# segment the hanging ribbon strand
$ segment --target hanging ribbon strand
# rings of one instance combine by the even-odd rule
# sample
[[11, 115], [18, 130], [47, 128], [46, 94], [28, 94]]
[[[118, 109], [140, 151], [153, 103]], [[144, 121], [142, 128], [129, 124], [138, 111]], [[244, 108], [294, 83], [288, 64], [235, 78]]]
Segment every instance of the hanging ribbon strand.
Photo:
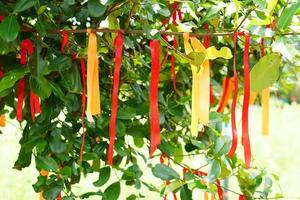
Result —
[[[270, 90], [268, 86], [267, 88], [263, 89], [262, 94], [262, 98], [261, 102], [262, 106], [262, 135], [264, 136], [268, 136], [269, 134], [269, 108]], [[264, 57], [265, 53], [264, 44], [264, 38], [261, 38], [261, 57]]]
[[233, 63], [234, 81], [234, 85], [233, 90], [234, 88], [233, 94], [233, 98], [231, 108], [231, 118], [232, 136], [232, 142], [230, 150], [228, 154], [229, 157], [232, 157], [234, 154], [236, 150], [238, 141], [238, 136], [236, 122], [236, 107], [238, 95], [238, 76], [236, 66], [236, 53], [237, 37], [237, 33], [235, 33], [234, 36], [234, 58]]
[[90, 122], [94, 122], [92, 116], [95, 115], [100, 115], [101, 111], [100, 100], [100, 94], [98, 65], [97, 46], [97, 38], [96, 34], [89, 29], [88, 29], [87, 33], [89, 34], [88, 48], [87, 53], [87, 108], [86, 112], [87, 118]]
[[[209, 121], [209, 117], [210, 95], [210, 76], [209, 78], [210, 71], [209, 60], [205, 59], [201, 65], [198, 71], [198, 67], [191, 63], [192, 73], [193, 78], [192, 87], [192, 111], [191, 128], [191, 132], [193, 136], [198, 136], [198, 124], [207, 125]], [[188, 40], [190, 40], [189, 33], [184, 33], [183, 35], [184, 41], [184, 45], [185, 51], [187, 55], [194, 51], [198, 53], [204, 53], [206, 52], [205, 48], [197, 38], [193, 37], [191, 39], [191, 46]]]
[[119, 31], [115, 39], [114, 44], [116, 49], [115, 54], [115, 64], [114, 69], [113, 84], [112, 99], [111, 114], [109, 127], [110, 139], [108, 150], [108, 163], [109, 165], [113, 165], [113, 155], [114, 147], [116, 132], [116, 123], [118, 107], [118, 92], [119, 88], [120, 72], [122, 61], [123, 41], [123, 35], [121, 31]]
[[157, 148], [158, 144], [160, 144], [160, 125], [159, 118], [158, 97], [158, 86], [159, 82], [160, 64], [160, 54], [159, 56], [160, 49], [160, 45], [158, 41], [156, 40], [151, 40], [150, 43], [151, 61], [152, 59], [151, 66], [151, 70], [150, 91], [150, 157], [152, 156], [154, 152]]
[[65, 53], [65, 47], [69, 46], [68, 45], [69, 36], [68, 31], [64, 30], [63, 32], [62, 30], [62, 40], [61, 49], [61, 53]]
[[40, 113], [41, 109], [40, 108], [39, 97], [32, 91], [30, 91], [30, 108], [31, 112], [32, 120], [35, 121], [35, 115], [39, 113]]
[[248, 33], [244, 32], [239, 34], [245, 36], [244, 58], [244, 94], [242, 112], [242, 143], [244, 147], [244, 151], [245, 163], [247, 168], [250, 168], [251, 164], [251, 151], [249, 134], [248, 119], [249, 104], [250, 90], [250, 83], [249, 54], [250, 40], [250, 36]]
[[223, 90], [222, 95], [219, 106], [217, 110], [217, 112], [223, 112], [227, 105], [229, 101], [233, 91], [234, 85], [234, 78], [225, 77], [223, 81], [223, 85], [222, 86]]
[[82, 141], [80, 151], [80, 162], [82, 162], [84, 148], [85, 142], [85, 126], [84, 119], [85, 113], [84, 115], [85, 110], [86, 100], [86, 70], [85, 61], [82, 57], [80, 60], [81, 70], [81, 76], [83, 89], [82, 94], [81, 100], [82, 106], [81, 116], [82, 130]]

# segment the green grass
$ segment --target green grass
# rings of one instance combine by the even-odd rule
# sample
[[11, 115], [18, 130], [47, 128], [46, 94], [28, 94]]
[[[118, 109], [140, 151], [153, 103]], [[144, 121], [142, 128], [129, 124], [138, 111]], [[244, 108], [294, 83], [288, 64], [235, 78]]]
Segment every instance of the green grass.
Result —
[[[300, 158], [299, 154], [300, 150], [299, 134], [300, 126], [300, 106], [296, 104], [291, 105], [283, 104], [277, 101], [272, 101], [270, 116], [270, 136], [266, 137], [261, 136], [261, 108], [257, 106], [250, 107], [250, 127], [251, 141], [253, 153], [255, 159], [254, 164], [263, 168], [266, 168], [268, 172], [277, 174], [280, 178], [280, 182], [281, 190], [278, 186], [274, 185], [275, 192], [282, 192], [286, 199], [290, 200], [295, 199], [299, 199], [300, 195], [299, 187], [300, 173], [299, 167], [300, 165]], [[12, 168], [17, 156], [19, 148], [18, 141], [20, 137], [20, 131], [9, 123], [6, 128], [1, 130], [3, 133], [0, 137], [0, 164], [1, 168], [0, 173], [0, 199], [13, 200], [25, 200], [38, 199], [38, 195], [33, 190], [32, 185], [36, 180], [37, 173], [33, 165], [21, 171], [14, 170]], [[75, 192], [78, 193], [89, 190], [96, 190], [91, 183], [98, 178], [92, 175], [75, 186]], [[143, 179], [158, 186], [162, 183], [155, 178], [148, 176]], [[136, 193], [131, 189], [122, 190], [122, 195], [121, 200], [125, 199], [131, 193]], [[158, 199], [158, 195], [145, 191], [144, 195], [149, 197], [145, 199]], [[92, 199], [100, 199], [98, 198], [89, 198]], [[115, 176], [113, 179], [117, 180]]]

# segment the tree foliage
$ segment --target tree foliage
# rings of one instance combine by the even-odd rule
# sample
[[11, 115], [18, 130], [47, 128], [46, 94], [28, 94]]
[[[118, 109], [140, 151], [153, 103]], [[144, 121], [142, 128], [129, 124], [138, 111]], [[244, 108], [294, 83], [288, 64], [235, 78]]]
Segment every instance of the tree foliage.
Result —
[[[93, 195], [98, 195], [105, 199], [125, 199], [119, 194], [127, 185], [139, 190], [126, 199], [138, 199], [144, 197], [139, 191], [146, 189], [163, 195], [179, 191], [181, 199], [190, 199], [195, 188], [213, 193], [217, 192], [216, 180], [237, 177], [241, 192], [248, 198], [258, 197], [267, 198], [271, 190], [271, 180], [268, 173], [255, 167], [246, 170], [243, 160], [236, 155], [229, 159], [227, 155], [232, 140], [222, 133], [222, 127], [229, 122], [229, 112], [219, 113], [215, 111], [218, 103], [211, 106], [209, 125], [195, 137], [190, 135], [191, 107], [191, 70], [188, 61], [179, 52], [184, 52], [182, 38], [177, 35], [178, 49], [175, 53], [176, 60], [177, 88], [178, 92], [174, 92], [169, 61], [161, 67], [159, 87], [159, 98], [161, 141], [157, 155], [165, 154], [170, 158], [170, 166], [159, 164], [156, 155], [151, 160], [145, 150], [149, 145], [149, 90], [150, 64], [149, 39], [159, 39], [161, 43], [161, 62], [166, 54], [174, 53], [170, 49], [171, 44], [163, 42], [158, 31], [164, 31], [205, 33], [204, 24], [209, 24], [209, 32], [230, 32], [236, 30], [248, 30], [251, 34], [250, 66], [254, 66], [252, 74], [259, 74], [252, 87], [256, 90], [272, 85], [281, 76], [296, 77], [292, 72], [299, 63], [299, 37], [280, 35], [285, 32], [299, 31], [299, 2], [277, 0], [261, 1], [257, 0], [237, 1], [201, 1], [178, 1], [184, 19], [174, 24], [166, 25], [161, 22], [165, 19], [172, 19], [174, 1], [130, 0], [121, 1], [113, 0], [102, 1], [94, 0], [83, 1], [71, 0], [57, 0], [53, 1], [37, 0], [0, 1], [0, 13], [4, 18], [0, 25], [0, 64], [5, 76], [0, 81], [1, 113], [7, 113], [13, 120], [16, 116], [18, 81], [25, 75], [25, 92], [22, 127], [21, 150], [13, 168], [20, 170], [30, 165], [33, 156], [38, 171], [45, 170], [50, 172], [48, 178], [40, 175], [33, 187], [36, 192], [43, 192], [44, 197], [50, 200], [55, 199], [60, 192], [64, 191], [63, 199], [87, 198]], [[83, 162], [78, 161], [81, 142], [81, 100], [82, 86], [79, 61], [73, 57], [75, 51], [79, 57], [86, 58], [87, 36], [83, 33], [69, 35], [69, 44], [64, 55], [60, 51], [62, 35], [55, 30], [91, 28], [106, 27], [112, 29], [143, 30], [145, 34], [125, 34], [124, 53], [121, 70], [119, 97], [119, 109], [117, 119], [117, 134], [113, 167], [106, 166], [109, 131], [113, 59], [114, 55], [113, 42], [116, 33], [98, 33], [98, 48], [102, 112], [100, 116], [94, 118], [95, 123], [90, 123], [85, 119], [86, 134], [83, 158]], [[231, 77], [233, 61], [218, 58], [211, 62], [211, 79], [216, 99], [220, 96], [223, 76]], [[94, 184], [100, 190], [87, 192], [84, 194], [75, 194], [71, 188], [84, 176], [91, 173], [99, 174], [99, 178]], [[34, 53], [29, 56], [26, 66], [19, 65], [20, 41], [28, 38], [34, 43]], [[165, 181], [170, 181], [170, 185], [157, 189], [155, 185], [143, 180], [144, 171], [142, 165], [152, 169], [153, 176]], [[41, 100], [41, 113], [33, 122], [30, 110], [30, 90], [34, 91]], [[211, 44], [218, 49], [225, 46], [233, 50], [233, 40], [231, 36], [211, 37]], [[239, 39], [237, 50], [237, 63], [238, 73], [242, 78], [243, 68], [243, 51], [244, 39]], [[265, 37], [267, 58], [260, 60], [260, 37]], [[188, 156], [199, 160], [198, 166], [190, 166], [187, 161]], [[199, 176], [192, 171], [198, 167], [209, 174]], [[184, 166], [189, 170], [183, 178], [178, 166]], [[278, 28], [265, 28], [275, 20]], [[118, 181], [113, 183], [113, 172], [119, 174]], [[273, 62], [269, 60], [273, 56], [277, 61]], [[288, 83], [276, 82], [284, 85]]]

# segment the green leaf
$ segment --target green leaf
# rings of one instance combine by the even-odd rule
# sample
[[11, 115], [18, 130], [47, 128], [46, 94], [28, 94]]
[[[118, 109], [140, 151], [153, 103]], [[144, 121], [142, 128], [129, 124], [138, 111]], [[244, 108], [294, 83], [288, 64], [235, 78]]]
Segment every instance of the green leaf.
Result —
[[61, 89], [61, 87], [57, 84], [53, 82], [48, 83], [50, 84], [53, 94], [61, 100], [64, 101], [66, 101], [66, 99], [65, 95]]
[[92, 184], [97, 187], [101, 187], [103, 185], [109, 180], [111, 171], [110, 167], [103, 167], [105, 168], [101, 168], [99, 172], [99, 179], [95, 182]]
[[14, 86], [16, 82], [20, 79], [25, 76], [25, 75], [28, 71], [28, 69], [26, 68], [20, 68], [18, 69], [12, 70], [6, 73], [0, 81], [0, 93], [7, 89], [8, 89]]
[[126, 107], [124, 108], [119, 108], [117, 118], [120, 119], [131, 119], [136, 116], [136, 110], [134, 108], [130, 107]]
[[54, 185], [53, 187], [53, 185], [44, 191], [43, 196], [44, 194], [45, 199], [50, 200], [55, 200], [60, 192], [63, 190], [63, 185], [56, 185], [58, 184]]
[[215, 159], [210, 163], [210, 169], [208, 175], [209, 182], [211, 183], [215, 182], [217, 178], [221, 175], [221, 166], [219, 161]]
[[204, 53], [194, 52], [194, 51], [190, 53], [189, 52], [188, 57], [192, 59], [191, 63], [190, 61], [191, 64], [196, 66], [199, 70], [200, 68], [200, 67], [202, 64], [205, 58], [205, 54]]
[[72, 168], [68, 166], [65, 166], [60, 172], [63, 177], [64, 178], [68, 178], [72, 176]]
[[20, 31], [20, 27], [18, 23], [15, 15], [11, 15], [4, 18], [4, 19], [0, 24], [0, 37], [4, 40], [8, 42], [12, 41], [16, 39]]
[[116, 182], [112, 184], [107, 188], [106, 188], [104, 192], [104, 196], [103, 200], [117, 200], [119, 197], [121, 188], [120, 187], [120, 182]]
[[179, 174], [174, 170], [171, 168], [165, 165], [161, 164], [156, 164], [154, 168], [152, 170], [153, 175], [163, 180], [167, 180], [178, 179], [180, 178]]
[[67, 146], [67, 144], [65, 142], [61, 141], [61, 137], [60, 134], [57, 133], [53, 131], [51, 134], [52, 136], [49, 143], [50, 148], [53, 153], [58, 153], [56, 154], [62, 153], [66, 150]]
[[192, 200], [192, 192], [188, 187], [187, 185], [183, 185], [185, 186], [181, 187], [180, 192], [180, 199], [183, 200]]
[[284, 9], [279, 18], [278, 21], [277, 25], [278, 29], [286, 29], [291, 22], [293, 17], [298, 10], [299, 10], [300, 6], [300, 2], [296, 3], [290, 5]]
[[37, 156], [36, 159], [36, 165], [39, 170], [44, 169], [44, 170], [57, 172], [58, 169], [58, 165], [56, 161], [52, 158], [47, 156], [48, 157]]
[[170, 12], [168, 8], [162, 8], [158, 10], [158, 13], [163, 16], [166, 17], [170, 16], [171, 13]]
[[82, 157], [83, 161], [85, 161], [94, 160], [98, 158], [98, 155], [96, 153], [92, 152], [93, 153], [87, 153], [83, 154], [83, 159]]
[[29, 81], [31, 89], [33, 90], [35, 94], [39, 96], [40, 98], [44, 99], [49, 97], [51, 93], [51, 87], [47, 79], [43, 76], [38, 77], [32, 76], [30, 76]]
[[72, 67], [72, 59], [70, 57], [66, 56], [61, 56], [59, 57], [58, 57], [52, 60], [50, 60], [49, 70], [52, 71], [64, 71]]
[[258, 92], [262, 91], [265, 88], [270, 86], [278, 79], [279, 75], [279, 66], [281, 61], [281, 57], [280, 55], [276, 53], [272, 53], [261, 58], [258, 63], [255, 64], [250, 73], [250, 75], [251, 91]]
[[105, 6], [101, 4], [99, 0], [89, 0], [88, 3], [88, 12], [91, 17], [100, 17], [105, 13], [106, 9], [106, 7]]
[[164, 195], [168, 195], [169, 193], [173, 192], [179, 188], [184, 185], [186, 185], [186, 182], [185, 182], [181, 180], [175, 180], [177, 181], [169, 182], [171, 183], [167, 185], [164, 192]]
[[38, 2], [35, 0], [20, 0], [16, 3], [14, 11], [16, 13], [21, 12], [30, 8], [36, 4]]

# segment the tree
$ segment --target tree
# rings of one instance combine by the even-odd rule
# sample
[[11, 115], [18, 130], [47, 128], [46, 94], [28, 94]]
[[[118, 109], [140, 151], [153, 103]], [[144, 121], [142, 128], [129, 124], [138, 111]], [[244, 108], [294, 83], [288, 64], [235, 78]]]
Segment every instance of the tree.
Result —
[[[193, 190], [197, 188], [222, 198], [222, 191], [227, 190], [220, 181], [229, 177], [237, 177], [243, 196], [247, 199], [268, 197], [271, 190], [272, 181], [268, 173], [255, 167], [248, 169], [243, 160], [235, 154], [227, 156], [232, 144], [231, 139], [222, 134], [222, 125], [230, 121], [229, 108], [225, 97], [215, 102], [211, 99], [209, 124], [196, 131], [196, 135], [191, 134], [192, 65], [197, 67], [196, 74], [202, 69], [206, 58], [215, 59], [210, 61], [212, 92], [220, 91], [222, 81], [234, 76], [232, 53], [235, 55], [234, 47], [233, 32], [249, 32], [251, 36], [249, 62], [244, 62], [243, 55], [247, 41], [243, 36], [238, 38], [236, 50], [236, 66], [240, 84], [236, 88], [242, 95], [246, 82], [243, 77], [245, 63], [251, 63], [251, 90], [259, 92], [275, 83], [279, 76], [294, 76], [288, 69], [279, 70], [280, 65], [290, 66], [296, 62], [298, 50], [293, 42], [299, 42], [294, 21], [299, 19], [299, 2], [269, 1], [170, 1], [131, 0], [121, 1], [110, 0], [106, 1], [91, 0], [85, 1], [66, 0], [62, 1], [25, 0], [0, 2], [0, 62], [4, 76], [0, 79], [1, 113], [8, 113], [10, 118], [18, 118], [23, 131], [20, 142], [21, 148], [14, 168], [19, 170], [30, 165], [33, 154], [37, 168], [41, 173], [33, 187], [36, 192], [41, 192], [46, 199], [60, 198], [60, 192], [64, 191], [63, 199], [87, 198], [92, 195], [98, 195], [105, 199], [125, 199], [120, 196], [120, 190], [128, 185], [137, 189], [146, 188], [150, 191], [159, 193], [163, 196], [172, 193], [179, 195], [181, 199], [192, 199]], [[101, 115], [93, 117], [94, 123], [84, 115], [85, 107], [85, 73], [84, 66], [87, 55], [88, 38], [86, 34], [87, 27], [92, 31], [98, 31], [97, 37], [101, 99]], [[160, 136], [160, 144], [151, 159], [142, 152], [149, 146], [150, 132], [149, 128], [150, 80], [153, 76], [153, 63], [159, 53], [160, 67], [158, 96]], [[116, 123], [116, 136], [112, 166], [107, 165], [111, 113], [112, 89], [114, 85], [115, 55], [118, 50], [114, 41], [118, 33], [124, 37], [119, 93], [115, 97], [119, 100]], [[217, 47], [209, 52], [187, 52], [181, 33], [190, 31], [204, 37], [205, 43]], [[72, 185], [80, 181], [81, 176], [90, 173], [99, 173], [99, 180], [94, 183], [100, 190], [79, 195], [72, 192]], [[163, 188], [157, 189], [153, 184], [143, 181], [142, 164], [152, 169], [153, 176], [167, 182]], [[160, 45], [160, 51], [151, 57], [149, 39]], [[119, 181], [103, 188], [104, 183], [109, 182], [112, 171], [120, 175]], [[191, 167], [184, 158], [192, 156], [199, 160], [199, 165]], [[262, 59], [260, 41], [263, 36], [266, 47], [266, 56]], [[139, 192], [126, 198], [137, 199], [145, 197]], [[81, 151], [83, 129], [85, 134], [84, 147]], [[223, 103], [221, 111], [216, 112], [219, 102]], [[178, 167], [184, 171], [184, 176], [179, 175]], [[109, 28], [95, 30], [101, 26]], [[228, 90], [225, 83], [223, 93]], [[162, 158], [159, 164], [157, 157]], [[175, 60], [176, 67], [172, 64]], [[123, 30], [117, 33], [117, 29]], [[217, 51], [223, 47], [223, 51]]]

